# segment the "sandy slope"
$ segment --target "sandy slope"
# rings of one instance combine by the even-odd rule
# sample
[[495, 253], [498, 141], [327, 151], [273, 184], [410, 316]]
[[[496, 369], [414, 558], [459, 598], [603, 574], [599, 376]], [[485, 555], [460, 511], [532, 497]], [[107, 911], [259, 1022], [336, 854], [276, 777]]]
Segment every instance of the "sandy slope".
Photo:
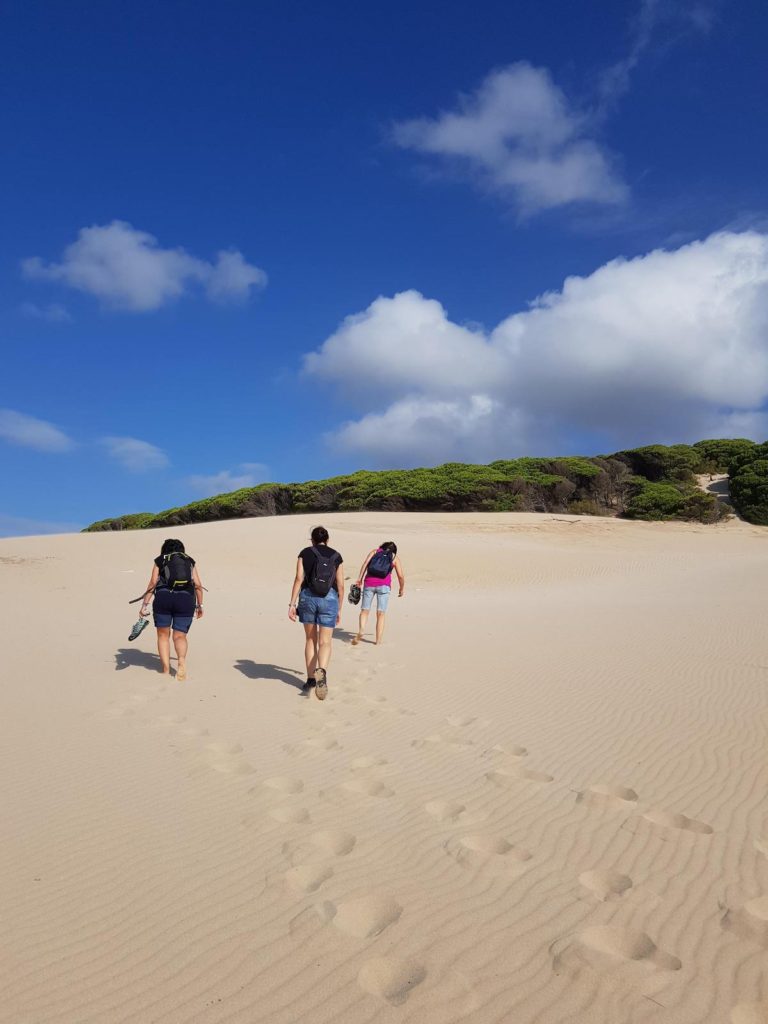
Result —
[[285, 616], [294, 557], [313, 521], [303, 517], [243, 521], [179, 529], [209, 588], [207, 618], [193, 626], [187, 683], [157, 676], [150, 630], [134, 646], [125, 642], [134, 614], [125, 601], [142, 590], [162, 531], [0, 541], [3, 682], [0, 755], [3, 781], [1, 1021], [16, 1024], [391, 1022], [510, 1024], [768, 1021], [768, 656], [764, 623], [768, 532], [739, 523], [707, 528], [537, 516], [408, 516], [379, 513], [329, 517], [326, 523], [352, 574], [371, 543], [394, 536], [408, 571], [408, 595], [392, 604], [385, 647], [348, 645], [356, 614], [347, 605], [325, 704], [299, 696], [301, 635]]

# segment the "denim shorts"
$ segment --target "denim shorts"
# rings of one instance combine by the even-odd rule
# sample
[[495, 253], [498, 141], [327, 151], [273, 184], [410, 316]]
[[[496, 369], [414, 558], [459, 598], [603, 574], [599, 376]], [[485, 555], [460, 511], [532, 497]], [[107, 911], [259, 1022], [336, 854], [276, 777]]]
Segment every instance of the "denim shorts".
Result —
[[333, 587], [325, 597], [318, 596], [308, 589], [301, 589], [297, 607], [298, 618], [302, 624], [314, 624], [333, 629], [337, 623], [339, 608], [339, 600], [337, 591]]
[[381, 613], [386, 612], [388, 604], [391, 587], [387, 585], [382, 586], [370, 587], [364, 587], [362, 598], [362, 610], [369, 611], [372, 606], [374, 595], [376, 596], [377, 602], [377, 612]]
[[153, 607], [154, 625], [159, 628], [167, 628], [172, 627], [174, 631], [188, 633], [194, 617], [196, 600], [194, 594], [188, 591], [181, 591], [173, 592], [167, 589], [160, 589], [155, 592]]

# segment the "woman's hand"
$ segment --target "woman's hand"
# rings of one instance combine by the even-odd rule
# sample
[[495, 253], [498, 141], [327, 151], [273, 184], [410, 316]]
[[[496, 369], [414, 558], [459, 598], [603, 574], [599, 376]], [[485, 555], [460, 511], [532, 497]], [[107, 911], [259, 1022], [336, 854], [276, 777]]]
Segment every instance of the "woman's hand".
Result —
[[196, 616], [198, 619], [202, 617], [203, 617], [204, 611], [202, 606], [197, 606], [196, 611]]
[[339, 610], [337, 614], [336, 625], [337, 626], [339, 626], [341, 621], [341, 611]]
[[297, 610], [295, 605], [289, 605], [288, 618], [289, 616], [290, 621], [295, 622], [297, 618]]
[[146, 605], [142, 605], [139, 613], [141, 618], [148, 618], [149, 614], [149, 610]]
[[356, 580], [356, 584], [357, 586], [362, 588], [362, 584], [363, 582], [362, 577], [361, 577]]

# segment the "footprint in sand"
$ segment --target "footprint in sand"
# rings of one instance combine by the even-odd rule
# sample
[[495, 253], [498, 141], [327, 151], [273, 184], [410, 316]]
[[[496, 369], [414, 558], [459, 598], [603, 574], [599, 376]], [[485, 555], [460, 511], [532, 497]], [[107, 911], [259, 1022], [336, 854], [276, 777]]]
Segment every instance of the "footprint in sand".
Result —
[[711, 826], [703, 822], [690, 818], [683, 814], [669, 812], [658, 809], [650, 809], [641, 816], [654, 824], [670, 828], [706, 835], [712, 834], [714, 830]]
[[424, 807], [427, 814], [434, 819], [441, 822], [454, 822], [458, 820], [466, 810], [465, 805], [457, 801], [445, 800], [437, 800], [426, 803]]
[[255, 768], [241, 756], [243, 749], [241, 745], [236, 743], [232, 744], [215, 742], [206, 745], [204, 759], [208, 767], [219, 773], [237, 775], [244, 775], [253, 774]]
[[418, 961], [391, 957], [376, 957], [365, 962], [359, 972], [357, 980], [361, 989], [367, 993], [382, 999], [393, 1005], [400, 1005], [405, 1002], [411, 991], [421, 983], [426, 976], [426, 970]]
[[334, 738], [325, 736], [317, 736], [304, 741], [304, 745], [315, 749], [328, 751], [334, 749], [341, 749], [340, 744]]
[[109, 719], [115, 719], [127, 716], [131, 716], [135, 713], [134, 709], [126, 707], [117, 706], [109, 708], [104, 712], [104, 718]]
[[470, 726], [478, 720], [475, 716], [463, 715], [452, 715], [446, 717], [446, 722], [450, 725], [457, 728], [464, 728]]
[[363, 771], [382, 767], [388, 764], [387, 758], [377, 755], [372, 756], [364, 756], [354, 759], [351, 763], [351, 768], [356, 771]]
[[342, 784], [343, 788], [348, 791], [353, 793], [382, 798], [387, 798], [394, 795], [394, 791], [385, 786], [381, 780], [362, 778], [348, 781]]
[[313, 834], [310, 838], [310, 842], [322, 852], [335, 856], [345, 856], [349, 854], [356, 844], [356, 836], [341, 830], [325, 830]]
[[506, 769], [501, 768], [485, 774], [486, 779], [499, 788], [511, 788], [521, 781], [530, 781], [542, 783], [549, 783], [553, 782], [553, 776], [546, 773], [518, 767]]
[[634, 789], [618, 785], [609, 785], [598, 784], [578, 792], [576, 799], [577, 804], [582, 802], [599, 807], [611, 807], [615, 809], [627, 809], [628, 805], [635, 804], [639, 799], [638, 795]]
[[753, 843], [754, 847], [757, 852], [768, 858], [768, 838], [761, 838], [756, 839]]
[[371, 894], [337, 904], [327, 901], [316, 908], [324, 923], [333, 923], [336, 928], [344, 933], [359, 939], [367, 939], [378, 935], [400, 918], [403, 908], [392, 896], [384, 894]]
[[499, 754], [518, 759], [528, 756], [528, 750], [523, 746], [516, 744], [496, 744], [490, 751], [491, 754]]
[[736, 909], [727, 909], [721, 921], [723, 928], [734, 933], [740, 937], [749, 939], [764, 947], [768, 947], [768, 896], [761, 896], [749, 900]]
[[744, 1002], [736, 1005], [732, 1010], [730, 1016], [730, 1020], [731, 1024], [768, 1024], [768, 1001], [756, 1002]]
[[617, 899], [634, 884], [631, 878], [612, 869], [586, 871], [579, 875], [579, 882], [599, 899], [604, 902]]
[[456, 733], [444, 733], [433, 733], [422, 739], [416, 739], [411, 742], [411, 746], [418, 749], [430, 749], [437, 750], [444, 747], [451, 748], [458, 750], [463, 749], [467, 749], [473, 745], [471, 740], [465, 738]]
[[582, 931], [578, 939], [578, 943], [589, 959], [591, 954], [597, 954], [599, 959], [591, 961], [593, 966], [600, 967], [600, 957], [606, 957], [618, 961], [629, 961], [642, 962], [665, 970], [678, 971], [682, 966], [680, 959], [659, 948], [645, 932], [610, 926], [593, 926]]
[[461, 866], [471, 870], [483, 870], [491, 873], [516, 875], [522, 872], [524, 863], [531, 859], [532, 855], [528, 850], [512, 844], [504, 837], [488, 834], [474, 834], [450, 839], [443, 844], [446, 853]]
[[276, 821], [287, 824], [304, 824], [310, 822], [310, 814], [306, 807], [294, 805], [286, 805], [273, 808], [268, 811], [269, 816]]
[[284, 875], [284, 880], [288, 888], [295, 892], [308, 893], [315, 893], [333, 874], [333, 868], [328, 865], [318, 864], [302, 864], [289, 869]]
[[263, 786], [271, 790], [276, 791], [281, 793], [294, 794], [302, 792], [304, 788], [304, 784], [302, 780], [293, 778], [286, 776], [276, 776], [264, 780]]
[[149, 723], [152, 728], [168, 728], [185, 723], [187, 719], [185, 715], [176, 715], [169, 714], [159, 716]]

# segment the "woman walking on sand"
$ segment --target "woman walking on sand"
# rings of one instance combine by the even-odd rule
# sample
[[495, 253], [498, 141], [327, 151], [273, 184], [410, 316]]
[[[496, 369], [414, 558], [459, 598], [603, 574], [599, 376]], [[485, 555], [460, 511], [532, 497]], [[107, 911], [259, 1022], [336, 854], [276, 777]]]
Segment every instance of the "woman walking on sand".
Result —
[[357, 635], [352, 641], [353, 645], [360, 644], [375, 596], [377, 604], [376, 621], [376, 645], [382, 644], [385, 620], [391, 588], [392, 570], [396, 573], [399, 585], [399, 597], [403, 597], [405, 586], [405, 578], [401, 563], [397, 555], [397, 545], [392, 541], [386, 541], [369, 553], [362, 565], [356, 585], [362, 588], [362, 601]]
[[157, 645], [163, 674], [170, 674], [170, 641], [172, 632], [173, 643], [178, 661], [176, 677], [180, 682], [186, 680], [186, 660], [188, 648], [187, 634], [194, 618], [203, 616], [203, 588], [196, 566], [195, 560], [185, 553], [184, 543], [177, 539], [168, 539], [163, 543], [159, 557], [155, 558], [151, 576], [142, 603], [140, 613], [144, 619], [148, 616], [150, 602], [153, 602], [153, 617], [157, 632]]
[[311, 546], [305, 548], [299, 553], [289, 607], [289, 619], [294, 622], [298, 618], [304, 627], [307, 680], [301, 691], [308, 696], [313, 686], [318, 700], [324, 700], [328, 692], [327, 671], [331, 656], [333, 632], [340, 620], [340, 610], [344, 592], [343, 559], [339, 552], [328, 546], [329, 534], [325, 528], [318, 526], [311, 531]]

